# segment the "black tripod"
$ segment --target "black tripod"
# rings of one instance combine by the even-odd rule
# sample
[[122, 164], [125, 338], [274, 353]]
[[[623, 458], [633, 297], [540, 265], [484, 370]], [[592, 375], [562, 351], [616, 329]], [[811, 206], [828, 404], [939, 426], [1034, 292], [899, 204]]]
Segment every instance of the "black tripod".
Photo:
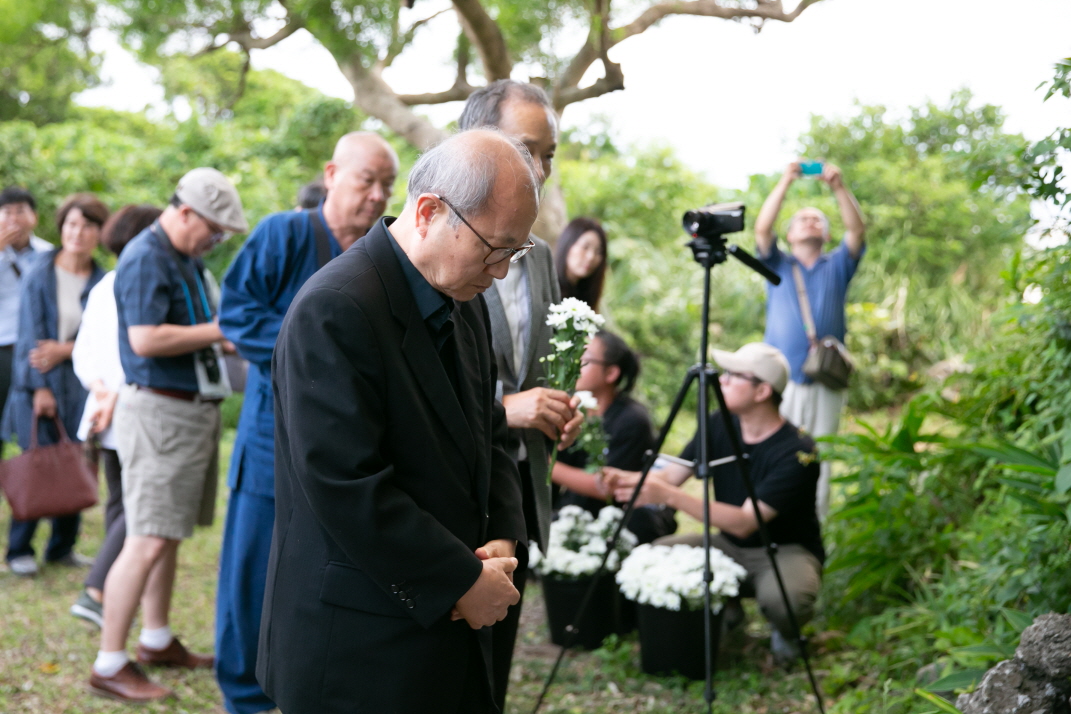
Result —
[[[731, 255], [775, 284], [780, 284], [780, 277], [770, 271], [750, 254], [734, 245], [727, 245], [723, 234], [742, 230], [744, 206], [740, 204], [729, 207], [717, 206], [685, 214], [684, 225], [693, 238], [688, 244], [696, 261], [704, 268], [701, 345], [700, 352], [702, 362], [689, 369], [673, 403], [653, 451], [648, 453], [641, 476], [624, 510], [624, 515], [607, 544], [596, 577], [605, 571], [607, 560], [633, 513], [638, 496], [693, 383], [699, 382], [697, 415], [698, 421], [698, 459], [694, 465], [696, 476], [703, 482], [703, 502], [709, 504], [712, 500], [708, 446], [709, 392], [713, 390], [723, 422], [730, 439], [733, 454], [730, 458], [736, 465], [753, 507], [759, 534], [772, 567], [787, 613], [790, 625], [796, 633], [801, 656], [820, 712], [825, 713], [823, 700], [807, 655], [806, 642], [788, 597], [776, 557], [777, 545], [772, 542], [758, 505], [758, 501], [741, 441], [725, 402], [716, 367], [705, 363], [708, 353], [711, 274], [713, 266], [724, 262]], [[713, 577], [710, 564], [711, 537], [709, 508], [704, 508], [703, 548], [705, 553], [704, 582], [705, 703], [710, 714], [716, 694], [713, 686], [714, 654], [711, 644], [713, 622], [710, 587]], [[575, 624], [581, 620], [592, 598], [596, 583], [594, 579], [582, 599], [573, 622], [565, 629], [565, 640], [533, 711], [537, 713], [556, 676], [566, 651], [574, 642], [579, 632]], [[728, 214], [728, 208], [739, 213]]]

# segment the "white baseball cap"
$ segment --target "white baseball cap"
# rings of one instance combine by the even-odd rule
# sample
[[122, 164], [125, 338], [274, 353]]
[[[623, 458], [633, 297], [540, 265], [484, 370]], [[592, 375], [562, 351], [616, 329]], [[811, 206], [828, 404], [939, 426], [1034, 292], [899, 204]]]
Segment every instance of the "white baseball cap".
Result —
[[246, 233], [250, 229], [244, 214], [239, 194], [229, 179], [215, 168], [201, 167], [190, 171], [181, 178], [175, 192], [181, 202], [191, 208], [205, 218], [234, 233]]
[[769, 384], [779, 394], [783, 394], [790, 376], [790, 367], [788, 361], [780, 350], [766, 343], [757, 342], [747, 344], [734, 352], [730, 352], [716, 349], [712, 350], [714, 361], [723, 369], [736, 372], [749, 372], [759, 379]]

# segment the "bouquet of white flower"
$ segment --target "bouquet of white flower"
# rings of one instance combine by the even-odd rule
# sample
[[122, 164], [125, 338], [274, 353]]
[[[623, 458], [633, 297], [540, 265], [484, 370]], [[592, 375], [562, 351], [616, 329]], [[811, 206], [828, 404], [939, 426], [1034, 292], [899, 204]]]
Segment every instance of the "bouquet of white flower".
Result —
[[[613, 506], [601, 508], [598, 518], [594, 518], [589, 512], [577, 506], [565, 506], [559, 513], [558, 519], [551, 524], [549, 544], [545, 555], [533, 542], [528, 565], [542, 575], [567, 579], [572, 579], [595, 574], [606, 551], [606, 541], [614, 532], [624, 514], [622, 510]], [[636, 536], [626, 529], [622, 531], [621, 536], [607, 560], [607, 571], [616, 571], [623, 559], [637, 543]]]
[[[644, 544], [636, 547], [624, 561], [616, 577], [622, 593], [625, 597], [638, 603], [671, 610], [679, 610], [684, 607], [694, 610], [701, 610], [703, 606], [704, 588], [703, 576], [704, 562], [704, 549], [681, 544], [670, 546]], [[712, 612], [719, 613], [726, 598], [738, 596], [740, 582], [747, 576], [744, 568], [717, 549], [711, 549], [711, 570], [714, 578], [710, 585]]]
[[[573, 391], [580, 374], [580, 363], [587, 344], [605, 322], [604, 318], [593, 310], [586, 302], [575, 298], [564, 298], [562, 302], [550, 306], [546, 324], [554, 329], [554, 333], [550, 341], [555, 351], [540, 360], [545, 366], [545, 383], [548, 388], [569, 392]], [[549, 483], [550, 475], [557, 458], [557, 449], [551, 455], [550, 467], [547, 478]]]
[[585, 412], [585, 417], [580, 432], [574, 446], [581, 449], [587, 454], [585, 469], [588, 473], [596, 473], [606, 465], [606, 454], [608, 447], [608, 441], [601, 416], [589, 412], [598, 407], [597, 401], [590, 391], [578, 391], [573, 395], [581, 399], [578, 408]]

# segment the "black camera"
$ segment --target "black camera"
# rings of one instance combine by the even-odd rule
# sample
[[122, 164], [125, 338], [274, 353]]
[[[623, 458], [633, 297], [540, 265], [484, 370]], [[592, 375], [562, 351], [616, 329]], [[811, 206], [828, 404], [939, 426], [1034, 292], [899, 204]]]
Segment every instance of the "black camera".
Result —
[[745, 204], [740, 202], [732, 203], [714, 204], [698, 209], [686, 212], [683, 217], [682, 224], [685, 231], [692, 236], [707, 238], [719, 237], [726, 234], [742, 231], [744, 227]]
[[209, 347], [201, 350], [198, 355], [205, 369], [206, 377], [211, 384], [219, 384], [222, 376], [217, 356], [213, 348]]

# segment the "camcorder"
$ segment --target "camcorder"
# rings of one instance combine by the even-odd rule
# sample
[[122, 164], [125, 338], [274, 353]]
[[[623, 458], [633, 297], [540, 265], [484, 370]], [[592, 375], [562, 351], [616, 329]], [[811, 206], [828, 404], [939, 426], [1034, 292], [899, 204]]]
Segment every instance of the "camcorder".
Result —
[[726, 234], [738, 232], [744, 230], [745, 203], [740, 202], [733, 203], [713, 204], [705, 207], [689, 211], [684, 214], [682, 221], [683, 228], [689, 235], [708, 239], [722, 236]]

